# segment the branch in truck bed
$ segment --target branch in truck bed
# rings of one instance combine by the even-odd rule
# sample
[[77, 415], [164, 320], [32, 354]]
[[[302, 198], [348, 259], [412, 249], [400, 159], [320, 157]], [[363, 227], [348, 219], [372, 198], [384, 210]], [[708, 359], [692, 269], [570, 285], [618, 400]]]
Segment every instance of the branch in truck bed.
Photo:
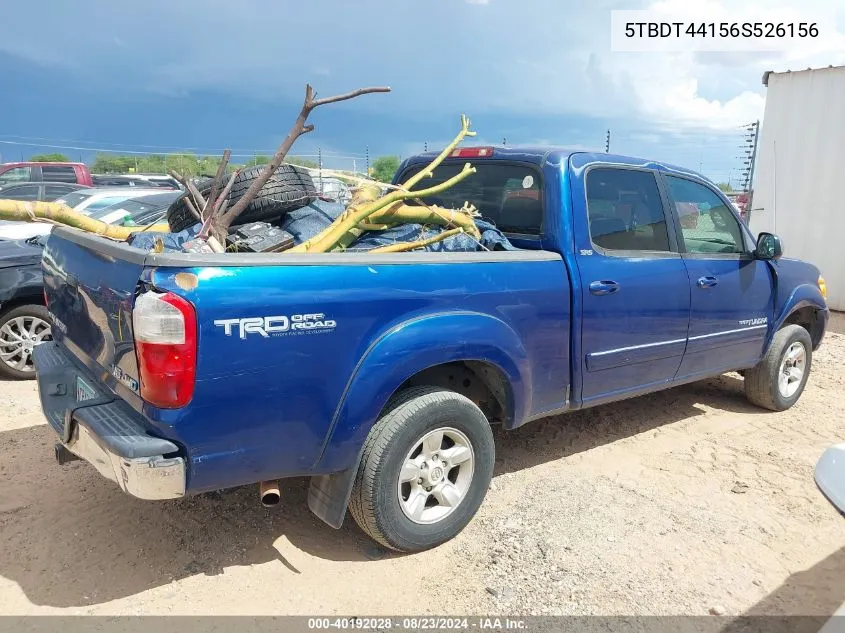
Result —
[[303, 106], [291, 129], [269, 162], [250, 186], [244, 195], [230, 208], [224, 212], [217, 212], [212, 220], [211, 229], [212, 234], [224, 243], [230, 226], [252, 201], [281, 164], [296, 140], [301, 136], [314, 130], [314, 126], [306, 123], [307, 118], [316, 107], [327, 104], [352, 99], [365, 94], [390, 92], [390, 87], [378, 87], [362, 88], [345, 94], [319, 99], [314, 99], [314, 91], [310, 83], [306, 88]]

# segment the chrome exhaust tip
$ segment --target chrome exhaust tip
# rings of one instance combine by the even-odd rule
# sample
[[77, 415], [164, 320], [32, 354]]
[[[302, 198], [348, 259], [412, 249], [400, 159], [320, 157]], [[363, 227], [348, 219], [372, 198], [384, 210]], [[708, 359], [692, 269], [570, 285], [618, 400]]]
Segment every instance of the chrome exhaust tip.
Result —
[[278, 481], [264, 481], [259, 483], [259, 493], [261, 502], [264, 507], [271, 507], [277, 505], [280, 501], [280, 493]]

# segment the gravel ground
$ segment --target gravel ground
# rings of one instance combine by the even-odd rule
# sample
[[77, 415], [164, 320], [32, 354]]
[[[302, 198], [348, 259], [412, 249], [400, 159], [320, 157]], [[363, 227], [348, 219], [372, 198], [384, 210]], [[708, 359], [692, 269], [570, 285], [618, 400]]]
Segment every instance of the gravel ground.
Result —
[[[0, 424], [0, 613], [187, 614], [708, 614], [831, 614], [845, 599], [845, 521], [814, 487], [813, 466], [825, 447], [845, 439], [845, 335], [832, 333], [814, 358], [810, 384], [797, 406], [781, 415], [756, 409], [745, 401], [739, 376], [733, 375], [532, 424], [511, 433], [497, 432], [497, 473], [480, 514], [457, 539], [430, 552], [398, 556], [375, 547], [348, 518], [340, 532], [327, 527], [307, 512], [305, 479], [284, 481], [282, 505], [270, 510], [261, 507], [254, 486], [171, 502], [146, 502], [127, 497], [85, 463], [56, 466], [52, 456], [53, 435], [43, 423], [33, 382], [0, 382], [0, 398], [6, 413]], [[845, 333], [845, 317], [836, 314], [831, 330]]]

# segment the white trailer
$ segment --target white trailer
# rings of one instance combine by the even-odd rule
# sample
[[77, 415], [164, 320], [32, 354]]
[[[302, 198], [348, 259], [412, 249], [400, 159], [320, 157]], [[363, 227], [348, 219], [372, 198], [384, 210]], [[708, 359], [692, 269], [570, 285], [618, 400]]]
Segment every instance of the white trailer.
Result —
[[783, 239], [785, 256], [808, 260], [819, 267], [827, 283], [829, 307], [836, 310], [845, 310], [845, 66], [763, 74], [763, 84], [767, 86], [766, 105], [759, 142], [750, 215], [750, 227], [755, 234], [765, 230], [777, 234]]

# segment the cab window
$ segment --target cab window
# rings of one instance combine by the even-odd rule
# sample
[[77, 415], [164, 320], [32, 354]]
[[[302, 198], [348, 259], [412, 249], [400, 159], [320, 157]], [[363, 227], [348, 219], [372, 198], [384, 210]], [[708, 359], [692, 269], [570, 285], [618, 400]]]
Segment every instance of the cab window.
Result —
[[659, 191], [655, 174], [650, 171], [620, 168], [600, 167], [589, 170], [586, 177], [587, 201], [590, 234], [593, 245], [611, 255], [613, 251], [658, 252], [671, 251], [665, 214]]
[[0, 174], [0, 184], [8, 184], [22, 182], [27, 182], [31, 180], [31, 167], [15, 167]]
[[700, 254], [739, 254], [745, 251], [743, 233], [738, 220], [718, 194], [703, 184], [675, 176], [665, 176], [668, 190], [678, 216], [685, 252]]

